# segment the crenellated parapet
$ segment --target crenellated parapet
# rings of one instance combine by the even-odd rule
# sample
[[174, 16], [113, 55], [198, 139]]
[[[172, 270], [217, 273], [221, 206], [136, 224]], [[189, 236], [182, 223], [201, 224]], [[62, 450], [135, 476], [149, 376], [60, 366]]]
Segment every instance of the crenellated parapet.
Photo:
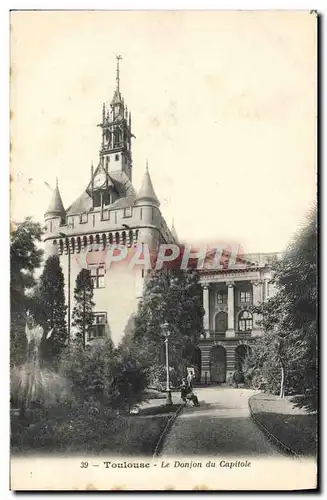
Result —
[[105, 232], [79, 236], [70, 236], [66, 238], [56, 238], [51, 241], [57, 248], [58, 255], [65, 255], [75, 253], [80, 253], [84, 251], [97, 250], [102, 250], [109, 247], [111, 245], [122, 245], [128, 247], [136, 246], [138, 242], [139, 230], [137, 229], [127, 231]]

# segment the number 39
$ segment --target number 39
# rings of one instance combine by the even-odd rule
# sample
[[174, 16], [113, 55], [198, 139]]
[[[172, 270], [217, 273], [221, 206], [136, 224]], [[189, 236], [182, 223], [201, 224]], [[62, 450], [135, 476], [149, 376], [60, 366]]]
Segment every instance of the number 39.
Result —
[[83, 462], [82, 460], [80, 468], [88, 468], [88, 462]]

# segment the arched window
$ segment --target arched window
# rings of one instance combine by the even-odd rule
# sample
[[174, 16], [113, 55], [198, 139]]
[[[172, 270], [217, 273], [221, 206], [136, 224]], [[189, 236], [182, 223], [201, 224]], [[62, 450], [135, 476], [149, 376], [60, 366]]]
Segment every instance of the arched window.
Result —
[[238, 330], [241, 332], [251, 331], [253, 327], [253, 319], [252, 314], [248, 311], [242, 311], [239, 316], [238, 323]]
[[124, 230], [122, 233], [122, 242], [124, 246], [126, 243], [126, 233]]
[[132, 247], [133, 243], [133, 232], [131, 229], [129, 232], [129, 243]]
[[87, 246], [87, 238], [85, 235], [83, 238], [83, 247], [86, 248]]
[[118, 244], [119, 244], [119, 234], [117, 231], [115, 234], [115, 243]]
[[102, 242], [103, 248], [106, 248], [107, 238], [106, 239], [106, 234], [102, 234]]
[[113, 236], [111, 232], [109, 235], [109, 244], [112, 245], [113, 243]]
[[78, 235], [77, 240], [77, 252], [80, 252], [81, 250], [81, 239]]
[[96, 234], [96, 246], [97, 246], [96, 250], [99, 250], [100, 242], [100, 235], [98, 234]]
[[59, 242], [59, 248], [61, 255], [63, 252], [64, 244], [62, 239], [60, 239]]

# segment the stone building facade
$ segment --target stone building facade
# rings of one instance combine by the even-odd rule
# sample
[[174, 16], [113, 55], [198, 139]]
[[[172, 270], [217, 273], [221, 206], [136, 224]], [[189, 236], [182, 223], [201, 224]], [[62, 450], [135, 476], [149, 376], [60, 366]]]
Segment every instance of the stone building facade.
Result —
[[176, 235], [173, 228], [169, 229], [160, 211], [160, 203], [155, 193], [147, 165], [140, 191], [136, 192], [132, 183], [133, 164], [132, 159], [132, 119], [120, 91], [119, 58], [117, 64], [116, 89], [109, 105], [103, 104], [101, 121], [99, 125], [101, 132], [101, 143], [98, 162], [95, 168], [91, 166], [89, 182], [85, 190], [68, 208], [64, 208], [57, 182], [52, 199], [45, 215], [46, 234], [44, 238], [46, 255], [58, 254], [64, 274], [66, 295], [68, 307], [68, 324], [69, 336], [73, 335], [72, 327], [73, 297], [76, 278], [81, 269], [86, 257], [86, 264], [91, 271], [94, 288], [95, 316], [95, 323], [90, 339], [106, 335], [110, 336], [117, 346], [136, 311], [138, 300], [142, 295], [144, 276], [144, 269], [137, 267], [130, 269], [126, 261], [110, 267], [106, 267], [105, 254], [110, 244], [119, 244], [131, 248], [143, 243], [147, 243], [151, 252], [156, 251], [160, 243], [176, 243]]
[[[125, 333], [132, 325], [138, 302], [143, 290], [145, 271], [141, 266], [131, 268], [124, 262], [108, 267], [105, 260], [106, 252], [112, 243], [131, 249], [143, 243], [147, 244], [150, 251], [156, 252], [161, 243], [177, 243], [176, 229], [168, 227], [160, 211], [160, 203], [155, 193], [147, 165], [140, 190], [136, 192], [132, 183], [133, 162], [132, 157], [132, 119], [120, 91], [119, 57], [117, 63], [116, 87], [110, 104], [103, 103], [101, 120], [98, 126], [101, 131], [101, 141], [98, 161], [95, 168], [91, 165], [89, 182], [85, 190], [68, 208], [64, 208], [57, 181], [50, 204], [45, 214], [46, 233], [44, 238], [46, 256], [58, 254], [65, 278], [65, 291], [68, 308], [67, 316], [69, 339], [74, 335], [72, 321], [74, 291], [77, 275], [85, 265], [91, 272], [94, 289], [94, 325], [88, 341], [108, 335], [117, 345]], [[277, 253], [276, 254], [246, 255], [241, 266], [236, 264], [227, 270], [214, 270], [204, 267], [200, 274], [200, 282], [203, 288], [204, 324], [204, 334], [200, 340], [195, 363], [198, 367], [199, 379], [204, 383], [223, 383], [240, 365], [246, 351], [262, 333], [257, 323], [257, 319], [249, 310], [251, 305], [268, 299], [273, 293], [271, 278], [271, 265], [278, 257]]]
[[252, 254], [244, 255], [241, 263], [234, 264], [227, 269], [213, 270], [205, 267], [201, 272], [200, 282], [203, 290], [203, 305], [205, 312], [203, 320], [204, 333], [201, 337], [197, 357], [197, 363], [202, 383], [224, 383], [237, 370], [241, 369], [247, 352], [255, 340], [264, 333], [258, 324], [260, 318], [256, 315], [251, 313], [251, 306], [268, 300], [275, 292], [274, 286], [271, 282], [271, 271], [272, 265], [281, 255], [277, 253], [269, 254]]

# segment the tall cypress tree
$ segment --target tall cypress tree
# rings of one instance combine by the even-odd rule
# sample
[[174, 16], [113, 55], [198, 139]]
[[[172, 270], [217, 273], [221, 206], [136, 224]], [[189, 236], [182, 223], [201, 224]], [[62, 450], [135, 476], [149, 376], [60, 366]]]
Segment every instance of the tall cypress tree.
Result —
[[93, 323], [93, 309], [94, 305], [93, 298], [93, 284], [91, 278], [90, 270], [82, 269], [76, 279], [76, 284], [74, 292], [74, 298], [75, 302], [72, 319], [73, 319], [72, 324], [76, 331], [76, 341], [84, 348], [86, 344], [86, 336], [91, 330]]
[[[51, 361], [56, 361], [67, 343], [68, 337], [67, 338], [66, 312], [67, 306], [65, 305], [64, 282], [64, 276], [60, 264], [59, 257], [55, 255], [48, 258], [45, 265], [43, 272], [40, 279], [40, 283], [37, 295], [35, 299], [37, 308], [36, 319], [40, 322], [44, 329], [44, 336], [42, 342], [42, 355], [44, 360]], [[48, 333], [52, 328], [53, 330], [49, 339], [46, 338]]]

